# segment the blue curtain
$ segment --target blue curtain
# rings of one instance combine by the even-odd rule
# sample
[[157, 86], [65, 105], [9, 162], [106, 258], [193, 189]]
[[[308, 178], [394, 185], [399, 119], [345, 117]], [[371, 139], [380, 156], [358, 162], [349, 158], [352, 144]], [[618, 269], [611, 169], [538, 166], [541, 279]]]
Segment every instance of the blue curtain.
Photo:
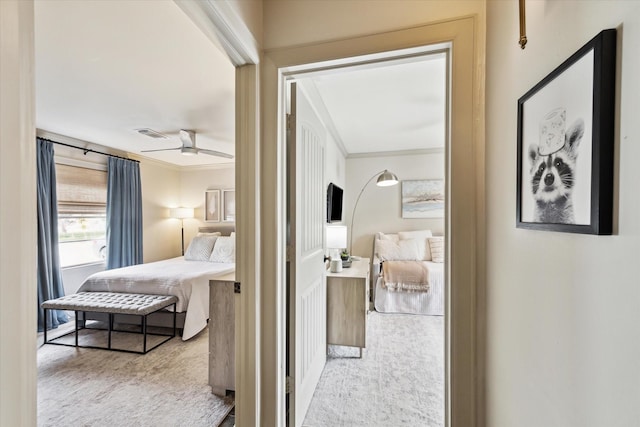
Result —
[[139, 166], [138, 162], [119, 158], [109, 157], [108, 163], [107, 210], [107, 269], [123, 267], [142, 263], [142, 202]]
[[[64, 291], [60, 266], [58, 240], [58, 220], [56, 186], [56, 179], [53, 143], [37, 138], [37, 204], [38, 238], [37, 280], [38, 292], [38, 331], [44, 331], [44, 311], [40, 306], [43, 301], [64, 296]], [[47, 314], [47, 325], [51, 328], [56, 328], [61, 324], [69, 321], [65, 311], [49, 310]]]

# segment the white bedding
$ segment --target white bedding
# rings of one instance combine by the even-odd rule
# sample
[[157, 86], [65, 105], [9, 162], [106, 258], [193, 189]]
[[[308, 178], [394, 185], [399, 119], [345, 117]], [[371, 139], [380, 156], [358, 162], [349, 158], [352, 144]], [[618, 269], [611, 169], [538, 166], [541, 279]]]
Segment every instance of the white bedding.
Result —
[[182, 339], [186, 340], [192, 337], [206, 327], [209, 311], [209, 280], [219, 275], [235, 271], [235, 263], [216, 263], [204, 261], [186, 261], [182, 256], [161, 261], [108, 270], [94, 274], [87, 278], [78, 291], [79, 292], [105, 291], [165, 295], [174, 295], [179, 299], [176, 308], [177, 312], [186, 312], [185, 322]]
[[421, 261], [429, 268], [429, 291], [425, 292], [413, 292], [391, 291], [382, 286], [383, 277], [379, 276], [375, 285], [374, 298], [375, 309], [379, 312], [392, 313], [424, 314], [429, 315], [444, 315], [444, 264], [427, 261]]

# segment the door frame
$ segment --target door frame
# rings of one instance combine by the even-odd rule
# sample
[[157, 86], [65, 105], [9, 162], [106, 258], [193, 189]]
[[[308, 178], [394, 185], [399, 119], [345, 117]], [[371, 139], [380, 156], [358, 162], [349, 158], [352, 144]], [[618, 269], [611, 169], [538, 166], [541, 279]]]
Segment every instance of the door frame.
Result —
[[316, 63], [450, 42], [452, 46], [450, 125], [450, 142], [445, 151], [448, 210], [445, 216], [446, 249], [448, 262], [445, 274], [450, 284], [446, 306], [448, 313], [445, 336], [445, 426], [484, 426], [484, 262], [485, 229], [484, 188], [484, 147], [482, 94], [484, 90], [476, 49], [477, 17], [471, 16], [423, 26], [355, 38], [282, 49], [266, 50], [261, 66], [262, 126], [261, 187], [263, 196], [261, 206], [261, 300], [260, 333], [261, 337], [260, 416], [261, 425], [284, 426], [285, 358], [285, 250], [286, 246], [285, 201], [285, 119], [283, 113], [283, 89], [288, 74], [304, 70]]

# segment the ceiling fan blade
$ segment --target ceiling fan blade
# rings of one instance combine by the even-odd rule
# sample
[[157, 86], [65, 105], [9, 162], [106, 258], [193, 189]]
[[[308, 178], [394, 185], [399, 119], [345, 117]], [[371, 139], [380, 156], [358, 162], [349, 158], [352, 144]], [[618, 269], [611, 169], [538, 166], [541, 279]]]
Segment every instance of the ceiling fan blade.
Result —
[[183, 148], [181, 147], [177, 147], [179, 148], [171, 148], [163, 149], [145, 150], [141, 150], [141, 152], [157, 152], [162, 151], [179, 150]]
[[233, 159], [234, 157], [233, 155], [218, 151], [206, 149], [196, 148], [197, 152], [200, 153], [221, 157], [229, 159]]

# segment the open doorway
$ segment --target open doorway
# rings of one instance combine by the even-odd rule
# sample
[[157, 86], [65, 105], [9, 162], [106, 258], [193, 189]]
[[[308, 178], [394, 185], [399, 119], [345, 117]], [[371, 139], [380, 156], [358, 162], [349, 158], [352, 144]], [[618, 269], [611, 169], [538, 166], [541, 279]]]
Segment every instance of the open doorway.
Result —
[[[445, 229], [444, 205], [440, 212], [421, 212], [401, 207], [402, 187], [409, 188], [409, 184], [423, 185], [425, 178], [443, 185], [446, 174], [445, 151], [448, 124], [449, 44], [441, 44], [422, 48], [387, 53], [379, 56], [342, 59], [339, 65], [315, 64], [302, 72], [298, 70], [288, 75], [311, 101], [315, 113], [323, 120], [325, 131], [322, 136], [326, 154], [325, 184], [344, 187], [346, 207], [342, 225], [349, 228], [350, 240], [344, 246], [354, 257], [353, 273], [328, 274], [328, 295], [325, 306], [328, 344], [338, 343], [358, 347], [362, 358], [329, 345], [329, 360], [312, 400], [308, 395], [309, 384], [304, 386], [305, 395], [293, 397], [312, 401], [305, 406], [298, 403], [289, 406], [289, 425], [331, 425], [372, 425], [397, 422], [416, 424], [444, 425], [445, 293], [443, 264], [435, 266], [443, 280], [437, 281], [433, 272], [431, 292], [413, 292], [398, 299], [393, 295], [375, 298], [381, 261], [374, 246], [374, 236], [390, 239], [409, 236], [421, 254], [409, 257], [431, 262], [431, 254], [427, 257], [424, 246], [430, 244], [425, 233], [436, 235], [443, 241]], [[383, 193], [371, 188], [361, 200], [368, 184], [378, 173], [368, 180], [372, 169], [395, 169], [403, 183]], [[367, 296], [366, 309], [361, 302], [347, 304], [346, 293], [336, 300], [331, 298], [333, 286], [338, 291], [346, 286], [362, 287]], [[291, 352], [288, 365], [294, 392], [299, 388], [298, 352]], [[347, 321], [342, 310], [332, 307], [332, 300], [347, 311], [361, 310], [363, 315]], [[289, 328], [292, 343], [304, 338], [305, 328]], [[297, 170], [289, 159], [289, 175], [303, 181], [306, 170]], [[358, 341], [334, 340], [331, 335], [336, 333], [342, 336], [359, 335]], [[389, 120], [381, 126], [374, 125], [382, 119], [370, 112], [380, 112]], [[429, 365], [429, 370], [409, 369], [415, 361], [422, 361], [420, 368]], [[390, 362], [400, 362], [407, 376], [392, 367]], [[298, 311], [286, 320], [293, 323], [301, 318]], [[384, 99], [375, 106], [370, 98], [372, 94]], [[292, 254], [301, 242], [293, 241], [289, 243]], [[402, 339], [398, 339], [401, 327], [409, 331]], [[367, 112], [374, 117], [371, 123], [366, 123]], [[354, 328], [363, 328], [365, 332], [348, 332]], [[304, 120], [293, 111], [294, 121]], [[287, 133], [298, 132], [292, 124]], [[444, 198], [444, 184], [439, 195]], [[428, 315], [421, 319], [413, 314]], [[335, 327], [330, 326], [341, 322], [345, 324]], [[391, 352], [386, 344], [392, 341]], [[289, 287], [295, 289], [295, 279]], [[367, 110], [358, 117], [359, 110]], [[412, 387], [398, 387], [402, 383]]]

